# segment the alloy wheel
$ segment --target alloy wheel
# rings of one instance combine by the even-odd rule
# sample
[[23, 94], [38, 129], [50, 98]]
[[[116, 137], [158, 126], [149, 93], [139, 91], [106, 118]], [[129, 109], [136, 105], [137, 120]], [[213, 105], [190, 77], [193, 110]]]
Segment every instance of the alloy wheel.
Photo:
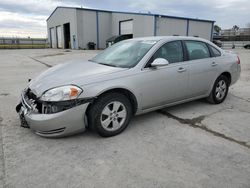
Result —
[[119, 129], [123, 125], [126, 120], [127, 116], [127, 111], [125, 107], [121, 102], [117, 101], [113, 101], [106, 105], [102, 111], [100, 118], [101, 124], [104, 129], [108, 131], [114, 131]]
[[223, 99], [223, 98], [226, 94], [227, 89], [226, 82], [224, 80], [220, 80], [217, 85], [215, 91], [215, 95], [217, 100], [219, 100]]

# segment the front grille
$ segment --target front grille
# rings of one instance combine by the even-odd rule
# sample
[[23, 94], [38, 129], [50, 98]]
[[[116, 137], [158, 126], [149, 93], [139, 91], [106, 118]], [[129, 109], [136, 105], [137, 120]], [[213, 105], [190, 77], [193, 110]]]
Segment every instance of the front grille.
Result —
[[26, 105], [27, 108], [27, 104], [29, 109], [34, 111], [37, 112], [42, 113], [42, 103], [40, 102], [39, 101], [37, 97], [30, 89], [29, 87], [28, 89], [23, 92], [22, 97], [22, 103]]

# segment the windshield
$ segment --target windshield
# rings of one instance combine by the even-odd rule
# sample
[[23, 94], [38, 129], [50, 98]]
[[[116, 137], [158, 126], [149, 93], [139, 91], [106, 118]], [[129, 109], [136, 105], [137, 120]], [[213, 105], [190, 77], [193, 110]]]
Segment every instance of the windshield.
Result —
[[103, 64], [109, 66], [128, 68], [134, 67], [142, 58], [157, 41], [155, 40], [140, 40], [142, 41], [136, 40], [130, 40], [126, 41], [123, 41], [116, 44], [108, 48], [101, 53], [96, 56], [92, 59], [89, 61], [92, 61], [96, 63]]

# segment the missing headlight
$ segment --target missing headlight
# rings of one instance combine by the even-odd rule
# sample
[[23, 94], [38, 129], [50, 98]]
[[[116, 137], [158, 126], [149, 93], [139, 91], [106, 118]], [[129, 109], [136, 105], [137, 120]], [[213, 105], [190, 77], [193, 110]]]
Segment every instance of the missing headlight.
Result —
[[60, 112], [80, 105], [85, 103], [92, 102], [93, 100], [93, 98], [89, 98], [85, 99], [77, 99], [65, 101], [51, 102], [46, 102], [38, 101], [42, 103], [41, 108], [41, 113], [44, 114], [51, 114]]
[[29, 88], [24, 92], [25, 97], [27, 101], [32, 102], [33, 106], [33, 111], [34, 109], [37, 113], [46, 114], [51, 114], [60, 112], [77, 106], [86, 103], [91, 102], [95, 99], [94, 98], [90, 98], [78, 99], [80, 98], [63, 101], [48, 101], [48, 102], [40, 100]]

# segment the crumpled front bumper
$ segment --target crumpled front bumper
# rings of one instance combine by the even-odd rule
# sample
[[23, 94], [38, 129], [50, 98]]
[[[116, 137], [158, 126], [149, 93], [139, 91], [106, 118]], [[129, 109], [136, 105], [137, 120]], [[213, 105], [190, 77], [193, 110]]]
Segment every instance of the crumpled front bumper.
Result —
[[60, 137], [69, 135], [81, 132], [83, 132], [85, 129], [87, 122], [86, 114], [85, 113], [89, 104], [89, 102], [82, 104], [60, 112], [48, 114], [42, 114], [37, 112], [32, 109], [32, 106], [30, 106], [22, 94], [22, 96], [21, 102], [17, 107], [17, 111], [19, 114], [21, 120], [21, 124], [26, 123], [25, 127], [29, 128], [37, 134], [41, 136], [48, 137]]

